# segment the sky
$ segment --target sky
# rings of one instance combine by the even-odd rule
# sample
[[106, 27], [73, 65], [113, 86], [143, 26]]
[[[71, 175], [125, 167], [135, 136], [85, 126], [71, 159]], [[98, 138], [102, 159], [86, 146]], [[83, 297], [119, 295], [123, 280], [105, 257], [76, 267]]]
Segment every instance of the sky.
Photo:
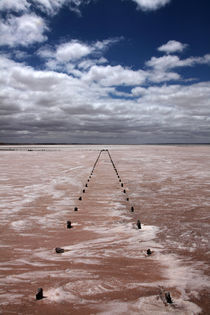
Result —
[[90, 143], [113, 144], [186, 143], [210, 143], [210, 137], [210, 0], [27, 0], [0, 0], [0, 143]]

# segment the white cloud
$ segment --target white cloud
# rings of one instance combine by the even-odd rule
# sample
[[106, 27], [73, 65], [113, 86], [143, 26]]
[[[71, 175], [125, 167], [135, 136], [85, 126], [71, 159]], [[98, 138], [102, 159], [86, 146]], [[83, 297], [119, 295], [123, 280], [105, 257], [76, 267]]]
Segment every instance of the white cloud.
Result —
[[191, 57], [181, 60], [178, 56], [172, 55], [167, 55], [160, 57], [153, 57], [148, 61], [146, 62], [146, 66], [151, 67], [157, 70], [166, 71], [170, 69], [181, 67], [193, 66], [197, 64], [210, 64], [210, 54], [208, 54], [201, 57]]
[[76, 11], [74, 12], [80, 13], [79, 9], [80, 5], [87, 3], [88, 3], [92, 0], [0, 0], [0, 11], [11, 11], [20, 12], [24, 11], [25, 12], [29, 12], [30, 9], [35, 8], [49, 15], [54, 15], [58, 13], [60, 9], [64, 6], [66, 6], [71, 10]]
[[181, 60], [178, 56], [172, 55], [167, 55], [160, 57], [153, 57], [145, 63], [148, 69], [142, 70], [134, 70], [122, 67], [121, 65], [115, 66], [108, 65], [102, 66], [101, 64], [109, 62], [103, 57], [104, 50], [119, 39], [107, 39], [109, 40], [99, 41], [89, 44], [73, 40], [69, 42], [59, 45], [55, 49], [46, 46], [40, 49], [37, 54], [45, 59], [46, 59], [46, 65], [48, 69], [69, 73], [90, 83], [97, 82], [104, 86], [118, 86], [123, 85], [132, 86], [150, 82], [157, 83], [175, 81], [182, 79], [180, 75], [172, 70], [173, 68], [193, 66], [197, 64], [210, 64], [210, 55], [206, 55], [202, 57], [192, 57]]
[[148, 70], [148, 80], [151, 82], [158, 83], [172, 81], [176, 81], [181, 79], [181, 77], [178, 73], [174, 72], [167, 71], [161, 70], [154, 70], [150, 72]]
[[145, 10], [143, 11], [156, 10], [164, 6], [170, 2], [172, 0], [131, 0], [135, 2], [136, 2], [140, 9]]
[[46, 13], [46, 14], [53, 15], [57, 14], [58, 12], [64, 5], [68, 7], [72, 10], [78, 13], [80, 13], [79, 9], [80, 5], [91, 2], [89, 1], [91, 0], [32, 0], [32, 3], [42, 11]]
[[178, 56], [172, 55], [174, 56], [170, 55], [169, 56], [157, 57], [153, 57], [148, 61], [146, 63], [147, 66], [150, 67], [154, 68], [158, 70], [165, 70], [173, 68], [177, 66], [180, 60]]
[[143, 70], [135, 71], [128, 69], [126, 69], [119, 65], [117, 66], [113, 66], [107, 65], [109, 66], [95, 66], [91, 67], [88, 73], [83, 76], [83, 80], [88, 82], [92, 82], [94, 81], [100, 83], [101, 85], [108, 86], [130, 85], [131, 86], [140, 84], [144, 83], [147, 75]]
[[46, 13], [46, 14], [53, 15], [57, 14], [60, 8], [65, 4], [66, 0], [32, 0], [32, 3], [42, 11]]
[[[65, 6], [79, 14], [80, 14], [80, 5], [88, 4], [95, 0], [0, 0], [0, 10], [5, 11], [14, 11], [19, 12], [23, 11], [28, 12], [30, 8], [34, 8], [38, 9], [46, 14], [53, 16], [57, 14], [61, 8]], [[131, 0], [138, 4], [139, 8], [145, 11], [156, 10], [164, 6], [172, 0]]]
[[[63, 141], [96, 140], [100, 141], [114, 139], [125, 141], [133, 141], [133, 136], [149, 141], [159, 141], [161, 138], [170, 141], [170, 134], [176, 140], [186, 141], [194, 139], [205, 141], [209, 138], [210, 94], [210, 82], [205, 82], [183, 86], [179, 84], [173, 85], [168, 84], [146, 87], [136, 86], [143, 82], [148, 73], [126, 69], [121, 66], [114, 67], [92, 66], [88, 72], [82, 72], [82, 77], [75, 77], [54, 71], [38, 71], [21, 63], [15, 62], [3, 55], [0, 59], [0, 90], [1, 116], [0, 121], [1, 127], [0, 136], [1, 140], [16, 141], [24, 140], [29, 141]], [[120, 93], [117, 87], [111, 85], [135, 84], [131, 94]], [[117, 98], [110, 97], [110, 93], [114, 94]], [[88, 80], [84, 80], [85, 75], [89, 76]], [[125, 99], [125, 95], [130, 97]]]
[[85, 70], [86, 70], [97, 64], [104, 64], [108, 62], [108, 60], [106, 58], [102, 57], [98, 59], [86, 59], [82, 61], [78, 64], [78, 68]]
[[123, 39], [122, 35], [121, 37], [118, 37], [106, 39], [102, 41], [96, 41], [93, 45], [95, 51], [103, 51], [107, 49], [114, 44], [118, 43], [119, 41], [123, 40]]
[[159, 51], [164, 52], [168, 54], [176, 52], [182, 52], [187, 46], [187, 44], [184, 44], [180, 42], [173, 40], [168, 41], [166, 44], [165, 44], [159, 47], [158, 50]]
[[99, 64], [103, 64], [108, 61], [102, 56], [105, 50], [109, 48], [113, 44], [122, 39], [120, 38], [112, 38], [114, 39], [109, 39], [101, 41], [97, 41], [89, 44], [75, 40], [72, 40], [68, 42], [58, 45], [54, 48], [48, 46], [42, 47], [37, 51], [37, 55], [38, 55], [44, 59], [46, 59], [46, 64], [47, 68], [53, 70], [57, 70], [69, 73], [73, 73], [72, 70], [78, 75], [78, 71], [75, 72], [75, 68], [86, 70], [95, 65]]
[[55, 57], [59, 62], [63, 62], [74, 61], [80, 59], [85, 56], [89, 55], [92, 51], [92, 47], [89, 46], [85, 44], [81, 43], [77, 41], [73, 41], [66, 43], [59, 46], [56, 51], [55, 56]]
[[[132, 91], [133, 95], [137, 96], [139, 95], [143, 96], [138, 100], [152, 104], [156, 104], [160, 106], [174, 107], [177, 111], [186, 112], [191, 112], [192, 115], [199, 115], [204, 116], [208, 111], [208, 115], [210, 115], [210, 82], [202, 82], [200, 83], [192, 84], [187, 86], [178, 84], [174, 85], [168, 85], [164, 84], [163, 86], [152, 86], [146, 89], [138, 88], [134, 88]], [[190, 115], [189, 118], [190, 121]]]
[[30, 4], [26, 1], [28, 0], [1, 0], [0, 3], [0, 11], [5, 11], [10, 10], [18, 12], [21, 11], [27, 11], [30, 6]]
[[58, 45], [54, 48], [47, 46], [40, 48], [37, 53], [40, 57], [45, 58], [51, 58], [55, 59], [59, 62], [63, 62], [64, 63], [66, 62], [78, 60], [91, 54], [94, 55], [99, 56], [107, 49], [112, 45], [118, 42], [122, 38], [114, 38], [112, 39], [108, 39], [101, 41], [97, 41], [89, 44], [76, 40], [72, 40], [68, 42]]
[[0, 21], [0, 25], [1, 32], [0, 35], [0, 45], [6, 45], [11, 47], [20, 46], [27, 46], [34, 43], [39, 42], [43, 42], [48, 38], [44, 34], [48, 29], [47, 25], [46, 25], [44, 20], [40, 17], [34, 14], [25, 14], [19, 17], [10, 16], [7, 20]]

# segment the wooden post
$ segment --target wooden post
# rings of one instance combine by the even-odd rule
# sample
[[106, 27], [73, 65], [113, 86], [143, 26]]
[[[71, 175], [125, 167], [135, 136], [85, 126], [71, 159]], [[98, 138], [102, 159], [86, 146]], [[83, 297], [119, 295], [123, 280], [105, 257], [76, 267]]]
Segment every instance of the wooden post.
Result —
[[56, 253], [64, 253], [64, 249], [62, 248], [56, 247], [55, 249]]
[[166, 292], [165, 295], [166, 301], [168, 304], [172, 304], [173, 303], [172, 299], [170, 295], [170, 292]]
[[38, 288], [36, 296], [36, 300], [40, 300], [43, 299], [43, 289], [42, 288]]
[[137, 220], [137, 225], [138, 229], [141, 229], [141, 224], [140, 220]]
[[147, 254], [148, 256], [152, 254], [151, 250], [149, 249], [147, 249]]

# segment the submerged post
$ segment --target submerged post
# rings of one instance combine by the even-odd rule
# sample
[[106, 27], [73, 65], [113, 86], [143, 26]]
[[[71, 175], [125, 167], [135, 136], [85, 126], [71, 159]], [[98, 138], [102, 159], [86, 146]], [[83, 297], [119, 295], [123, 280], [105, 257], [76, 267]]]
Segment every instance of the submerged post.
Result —
[[62, 248], [56, 247], [55, 250], [56, 253], [64, 253], [64, 249]]
[[173, 303], [172, 299], [170, 295], [170, 292], [166, 292], [165, 295], [166, 301], [168, 304], [172, 304]]
[[71, 221], [67, 221], [67, 227], [68, 229], [72, 228]]
[[36, 300], [40, 300], [43, 299], [43, 289], [42, 288], [38, 288], [36, 296]]
[[147, 254], [148, 256], [152, 254], [151, 250], [149, 249], [147, 249]]
[[141, 224], [140, 220], [137, 220], [137, 225], [138, 229], [141, 229]]

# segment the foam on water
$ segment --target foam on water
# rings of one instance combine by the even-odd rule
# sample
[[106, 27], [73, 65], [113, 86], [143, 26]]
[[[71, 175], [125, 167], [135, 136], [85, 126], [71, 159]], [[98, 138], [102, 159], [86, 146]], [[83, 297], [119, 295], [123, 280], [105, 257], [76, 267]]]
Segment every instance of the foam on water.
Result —
[[[143, 297], [135, 302], [116, 302], [109, 303], [101, 302], [101, 314], [122, 314], [125, 312], [135, 314], [150, 314], [151, 311], [163, 314], [171, 313], [178, 314], [199, 314], [200, 308], [196, 305], [188, 301], [188, 296], [186, 292], [189, 288], [196, 290], [209, 286], [207, 276], [203, 276], [202, 272], [198, 271], [202, 266], [197, 266], [198, 268], [182, 264], [178, 257], [174, 255], [164, 253], [163, 245], [156, 242], [156, 236], [159, 231], [158, 227], [146, 225], [142, 224], [142, 230], [138, 230], [132, 222], [121, 224], [116, 224], [108, 228], [105, 226], [98, 227], [92, 226], [85, 227], [84, 230], [92, 230], [100, 236], [95, 240], [87, 241], [73, 245], [64, 247], [66, 251], [59, 258], [60, 260], [69, 259], [72, 261], [90, 264], [100, 264], [101, 258], [106, 257], [134, 257], [144, 257], [144, 251], [149, 243], [153, 245], [154, 254], [151, 258], [161, 263], [164, 267], [165, 276], [169, 280], [158, 281], [151, 283], [141, 282], [143, 283], [130, 283], [124, 284], [124, 288], [138, 288], [142, 286], [155, 287], [153, 286], [175, 287], [181, 295], [180, 298], [175, 299], [173, 306], [165, 306], [162, 300], [157, 296]], [[112, 280], [102, 281], [98, 279], [92, 279], [93, 274], [92, 272], [90, 279], [82, 279], [80, 274], [80, 281], [71, 281], [64, 286], [56, 289], [50, 289], [48, 292], [50, 300], [58, 302], [65, 301], [71, 296], [72, 300], [80, 303], [80, 297], [85, 304], [85, 295], [89, 296], [106, 292], [116, 292], [120, 287], [122, 290], [122, 284]], [[40, 255], [45, 259], [53, 259], [43, 252]], [[55, 254], [54, 259], [59, 259]]]
[[176, 304], [164, 306], [163, 302], [159, 296], [151, 296], [145, 297], [140, 298], [135, 302], [125, 302], [115, 301], [108, 303], [102, 305], [101, 310], [97, 313], [103, 315], [115, 314], [113, 315], [131, 314], [135, 315], [142, 314], [149, 314], [147, 315], [156, 314], [176, 314], [189, 315], [198, 314], [202, 311], [198, 306], [190, 302], [177, 299], [175, 303]]
[[23, 294], [11, 293], [1, 293], [0, 296], [0, 305], [6, 305], [10, 304], [17, 303], [18, 300], [19, 302], [24, 295]]

